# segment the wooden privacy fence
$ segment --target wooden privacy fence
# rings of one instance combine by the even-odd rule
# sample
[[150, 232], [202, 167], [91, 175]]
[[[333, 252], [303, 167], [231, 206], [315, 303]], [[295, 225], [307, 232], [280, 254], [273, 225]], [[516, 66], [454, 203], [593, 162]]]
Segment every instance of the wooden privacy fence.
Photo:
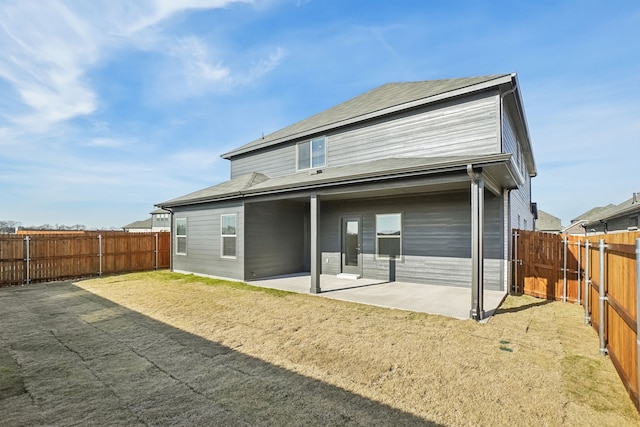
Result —
[[584, 306], [585, 323], [592, 325], [599, 335], [601, 354], [608, 354], [636, 407], [640, 410], [640, 344], [638, 333], [640, 329], [640, 265], [640, 232], [634, 232], [585, 236], [568, 236], [517, 230], [513, 231], [513, 274], [512, 291], [542, 298], [575, 302]]
[[170, 261], [170, 233], [165, 232], [155, 233], [87, 232], [83, 234], [46, 234], [22, 235], [0, 235], [0, 286], [16, 285], [109, 274], [168, 268]]

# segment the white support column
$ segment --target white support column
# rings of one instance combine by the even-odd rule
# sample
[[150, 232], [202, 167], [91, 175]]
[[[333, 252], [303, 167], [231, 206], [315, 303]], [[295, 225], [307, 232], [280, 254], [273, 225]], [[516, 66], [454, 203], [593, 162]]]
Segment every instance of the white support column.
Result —
[[472, 166], [468, 165], [468, 172], [471, 178], [471, 238], [472, 246], [471, 250], [472, 264], [471, 303], [470, 317], [475, 320], [482, 320], [485, 316], [483, 300], [484, 264], [483, 244], [484, 224], [484, 181], [481, 174], [473, 171]]
[[310, 292], [316, 294], [321, 292], [320, 283], [321, 258], [320, 235], [320, 201], [317, 194], [312, 194], [310, 198], [310, 249], [311, 261], [310, 265], [311, 275], [311, 285]]

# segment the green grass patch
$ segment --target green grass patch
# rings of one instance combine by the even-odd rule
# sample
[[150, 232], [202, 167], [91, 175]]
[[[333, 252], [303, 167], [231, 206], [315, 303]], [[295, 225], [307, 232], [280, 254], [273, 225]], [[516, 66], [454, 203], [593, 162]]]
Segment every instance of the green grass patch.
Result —
[[566, 392], [576, 401], [588, 405], [598, 412], [609, 412], [620, 413], [630, 417], [634, 414], [631, 407], [626, 404], [628, 398], [620, 393], [620, 385], [616, 378], [610, 374], [611, 363], [606, 357], [593, 358], [577, 355], [566, 356], [562, 361], [562, 371]]
[[164, 270], [158, 271], [135, 273], [127, 274], [122, 276], [118, 276], [118, 281], [141, 280], [146, 280], [150, 279], [163, 282], [178, 281], [182, 283], [199, 283], [208, 286], [222, 286], [235, 289], [253, 292], [265, 293], [277, 297], [284, 297], [296, 294], [293, 292], [256, 286], [251, 285], [246, 283], [206, 277], [190, 274], [179, 273]]

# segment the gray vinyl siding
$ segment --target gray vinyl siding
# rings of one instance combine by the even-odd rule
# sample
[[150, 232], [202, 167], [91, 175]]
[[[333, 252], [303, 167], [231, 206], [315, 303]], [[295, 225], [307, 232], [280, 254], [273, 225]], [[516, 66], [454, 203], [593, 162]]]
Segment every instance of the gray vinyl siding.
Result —
[[276, 202], [247, 203], [245, 207], [245, 233], [245, 276], [246, 280], [301, 272], [305, 270], [305, 256], [307, 252], [305, 248], [308, 243], [306, 236], [305, 219], [308, 215], [308, 205], [303, 203], [290, 201], [280, 201]]
[[270, 177], [274, 177], [290, 175], [296, 173], [296, 143], [287, 143], [252, 153], [243, 155], [236, 157], [231, 160], [231, 179], [249, 173], [256, 172], [264, 174]]
[[[170, 230], [170, 216], [167, 212], [167, 214], [152, 214], [152, 228], [156, 229], [157, 228], [166, 228], [166, 230]], [[167, 216], [160, 217], [160, 215], [165, 215]]]
[[[505, 112], [503, 119], [503, 152], [513, 154], [513, 160], [524, 180], [524, 184], [517, 189], [511, 190], [510, 195], [511, 219], [511, 228], [525, 229], [525, 221], [527, 222], [526, 229], [533, 230], [534, 226], [534, 220], [531, 211], [531, 179], [521, 151], [520, 144], [517, 138], [510, 116]], [[518, 215], [520, 218], [520, 224], [518, 224]]]
[[[176, 219], [187, 218], [187, 248], [186, 255], [182, 255], [173, 253], [173, 269], [178, 271], [240, 280], [244, 280], [244, 210], [242, 201], [233, 203], [226, 203], [199, 205], [195, 207], [182, 207], [174, 209], [174, 228]], [[221, 214], [236, 214], [236, 259], [221, 258], [221, 241], [220, 218]]]
[[[336, 274], [340, 272], [340, 224], [343, 217], [362, 217], [362, 239], [363, 277], [374, 279], [450, 286], [471, 287], [471, 230], [470, 193], [466, 191], [439, 195], [427, 195], [409, 198], [397, 198], [350, 202], [323, 202], [321, 217], [322, 237], [322, 274]], [[486, 192], [485, 199], [485, 289], [502, 290], [503, 255], [502, 224], [502, 199]], [[399, 213], [403, 215], [402, 259], [395, 262], [395, 274], [391, 273], [389, 260], [375, 258], [375, 215], [379, 213]]]
[[[531, 180], [527, 173], [525, 176], [525, 183], [517, 189], [511, 190], [510, 193], [511, 221], [511, 227], [512, 229], [516, 228], [529, 230], [533, 230], [534, 226], [533, 216], [531, 212], [531, 199], [530, 192]], [[520, 217], [520, 223], [518, 226], [518, 217]], [[525, 225], [525, 220], [526, 222], [526, 228]]]
[[[639, 213], [635, 212], [630, 214], [624, 215], [618, 217], [612, 218], [606, 220], [606, 231], [610, 232], [619, 231], [628, 231], [630, 227], [639, 227], [638, 219]], [[591, 224], [588, 228], [590, 232], [593, 228], [594, 229], [599, 232], [604, 232], [605, 228], [604, 224]]]
[[503, 117], [502, 141], [504, 153], [511, 153], [513, 156], [513, 162], [517, 167], [519, 172], [524, 175], [526, 172], [523, 155], [511, 120], [509, 114], [505, 113]]
[[[499, 97], [495, 91], [426, 107], [339, 130], [327, 134], [327, 167], [394, 157], [417, 157], [491, 154], [500, 152], [498, 129]], [[251, 172], [259, 172], [271, 177], [288, 175], [296, 173], [296, 162], [295, 141], [231, 159], [231, 178]]]

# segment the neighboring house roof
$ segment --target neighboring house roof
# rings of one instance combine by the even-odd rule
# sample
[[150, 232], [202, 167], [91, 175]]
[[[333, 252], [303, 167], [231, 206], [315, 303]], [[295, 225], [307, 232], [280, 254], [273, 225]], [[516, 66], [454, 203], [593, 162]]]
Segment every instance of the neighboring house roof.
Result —
[[535, 222], [535, 227], [536, 231], [560, 232], [562, 228], [561, 223], [561, 219], [550, 214], [542, 210], [538, 210], [538, 218]]
[[152, 214], [150, 215], [156, 214], [171, 213], [165, 209], [159, 208], [157, 209], [156, 209], [149, 213]]
[[152, 220], [153, 219], [149, 218], [144, 220], [138, 221], [136, 221], [122, 227], [122, 228], [127, 229], [144, 229], [148, 228], [151, 229], [152, 225]]
[[506, 168], [506, 174], [511, 176], [504, 185], [513, 187], [517, 185], [514, 173], [510, 168], [510, 154], [494, 154], [474, 157], [462, 156], [419, 158], [390, 158], [330, 168], [325, 168], [315, 173], [303, 172], [286, 176], [271, 178], [259, 173], [252, 173], [240, 176], [231, 180], [155, 205], [163, 207], [169, 207], [201, 203], [224, 199], [231, 199], [277, 192], [300, 190], [330, 186], [351, 184], [383, 179], [447, 172], [466, 172], [467, 165], [471, 164], [478, 167], [501, 167]]
[[[413, 82], [388, 83], [324, 111], [258, 139], [222, 155], [221, 157], [227, 159], [256, 150], [272, 146], [296, 139], [324, 132], [333, 129], [393, 113], [483, 90], [496, 87], [502, 84], [510, 84], [517, 89], [517, 80], [515, 74], [499, 74], [485, 76]], [[524, 151], [528, 154], [527, 159], [530, 171], [533, 176], [537, 173], [531, 150], [530, 140], [520, 98], [518, 93], [516, 104], [523, 117], [524, 126], [523, 131], [526, 135]]]
[[563, 234], [576, 235], [584, 234], [585, 230], [583, 226], [584, 222], [584, 220], [577, 220], [577, 221], [564, 228], [562, 231]]
[[615, 207], [617, 205], [610, 204], [606, 206], [597, 207], [593, 208], [586, 212], [571, 220], [571, 224], [562, 230], [562, 233], [572, 235], [581, 234], [585, 233], [585, 229], [587, 222], [600, 218], [603, 212]]
[[592, 220], [598, 218], [603, 212], [617, 206], [613, 204], [608, 205], [603, 207], [595, 207], [590, 210], [571, 220], [571, 223], [580, 222], [580, 221], [584, 222]]
[[618, 205], [609, 205], [606, 209], [597, 212], [597, 214], [593, 215], [585, 221], [585, 227], [591, 224], [598, 223], [626, 215], [632, 215], [636, 213], [640, 213], [640, 198], [636, 197], [632, 197]]

